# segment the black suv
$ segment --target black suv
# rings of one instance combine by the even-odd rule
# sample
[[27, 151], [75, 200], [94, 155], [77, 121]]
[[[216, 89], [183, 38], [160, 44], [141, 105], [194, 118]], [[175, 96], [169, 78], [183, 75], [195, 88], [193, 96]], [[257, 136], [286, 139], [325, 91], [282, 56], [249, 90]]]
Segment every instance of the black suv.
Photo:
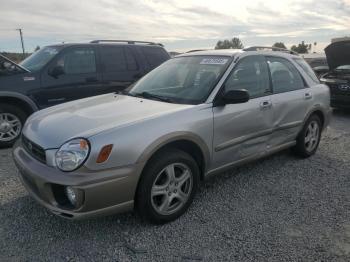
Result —
[[325, 48], [325, 51], [330, 70], [329, 72], [325, 74], [321, 77], [321, 81], [325, 83], [329, 86], [331, 94], [331, 106], [335, 108], [345, 108], [350, 109], [350, 40], [346, 40], [344, 41], [334, 42]]
[[18, 136], [27, 117], [32, 113], [43, 108], [78, 99], [123, 90], [150, 71], [171, 57], [160, 44], [148, 42], [113, 40], [96, 40], [89, 43], [81, 44], [67, 44], [47, 46], [41, 49], [17, 65], [5, 57], [0, 56], [0, 147], [11, 146]]

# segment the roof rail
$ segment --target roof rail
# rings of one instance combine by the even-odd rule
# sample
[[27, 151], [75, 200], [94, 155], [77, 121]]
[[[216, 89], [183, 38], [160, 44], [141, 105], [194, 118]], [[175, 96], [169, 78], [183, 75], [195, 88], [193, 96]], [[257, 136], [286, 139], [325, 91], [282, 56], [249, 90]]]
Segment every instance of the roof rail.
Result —
[[163, 44], [159, 43], [144, 41], [125, 40], [92, 40], [94, 41], [90, 41], [90, 43], [119, 43], [136, 44], [143, 44], [154, 45], [158, 45], [163, 47]]
[[258, 46], [252, 46], [250, 47], [244, 48], [241, 50], [246, 51], [254, 51], [269, 50], [274, 51], [283, 52], [296, 55], [300, 55], [298, 53], [291, 50], [286, 49], [284, 48], [274, 47]]
[[189, 53], [201, 51], [206, 51], [210, 49], [193, 49], [195, 50], [190, 50], [184, 53]]

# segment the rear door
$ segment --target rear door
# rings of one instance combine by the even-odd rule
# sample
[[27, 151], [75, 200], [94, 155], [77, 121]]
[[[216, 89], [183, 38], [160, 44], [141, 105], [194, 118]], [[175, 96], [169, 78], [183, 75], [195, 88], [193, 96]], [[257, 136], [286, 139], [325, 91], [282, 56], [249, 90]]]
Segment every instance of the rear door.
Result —
[[[97, 71], [96, 60], [96, 53], [94, 47], [69, 47], [64, 50], [52, 61], [48, 67], [43, 70], [41, 74], [42, 88], [38, 90], [33, 95], [38, 102], [43, 107], [53, 106], [53, 105], [78, 99], [87, 97], [92, 95], [91, 90], [97, 88], [101, 85], [101, 74]], [[50, 70], [57, 66], [63, 67], [63, 74], [54, 77], [49, 74]]]
[[117, 92], [125, 89], [128, 87], [142, 76], [143, 69], [140, 66], [136, 59], [136, 56], [132, 48], [126, 46], [110, 45], [106, 45], [102, 46], [99, 46], [100, 63], [101, 65], [103, 86], [97, 89], [93, 90], [95, 95], [113, 92]]
[[239, 61], [224, 84], [225, 91], [237, 89], [244, 89], [248, 91], [250, 95], [250, 101], [240, 104], [227, 104], [227, 105], [213, 108], [214, 118], [214, 139], [213, 143], [214, 151], [214, 162], [215, 168], [262, 153], [266, 150], [268, 141], [272, 131], [273, 117], [273, 113], [271, 105], [271, 90], [267, 65], [264, 57], [259, 55], [251, 55]]
[[303, 122], [313, 103], [313, 98], [312, 89], [308, 87], [300, 73], [291, 61], [281, 57], [268, 56], [267, 60], [269, 67], [273, 89], [273, 94], [271, 97], [274, 115], [273, 125], [274, 131], [270, 142], [270, 146], [277, 146], [295, 140], [298, 132], [301, 128]]

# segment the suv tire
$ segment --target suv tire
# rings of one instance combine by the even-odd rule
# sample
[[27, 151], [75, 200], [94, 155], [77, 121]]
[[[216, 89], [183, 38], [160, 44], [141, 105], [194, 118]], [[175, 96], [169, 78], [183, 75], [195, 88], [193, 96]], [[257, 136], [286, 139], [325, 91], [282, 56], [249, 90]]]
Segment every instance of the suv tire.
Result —
[[297, 155], [303, 158], [307, 158], [311, 156], [315, 153], [317, 149], [321, 138], [322, 126], [320, 118], [317, 115], [313, 114], [315, 115], [311, 115], [304, 125], [303, 129], [302, 129], [297, 138], [297, 142], [295, 146], [293, 148], [293, 152]]
[[13, 105], [7, 104], [1, 104], [0, 107], [0, 148], [11, 147], [14, 143], [19, 137], [21, 133], [23, 125], [24, 125], [27, 115], [23, 110]]
[[198, 187], [200, 174], [198, 166], [196, 162], [188, 153], [175, 149], [160, 152], [155, 155], [147, 165], [141, 177], [136, 195], [136, 204], [137, 210], [143, 219], [156, 224], [160, 224], [172, 221], [181, 216], [188, 208], [192, 202]]

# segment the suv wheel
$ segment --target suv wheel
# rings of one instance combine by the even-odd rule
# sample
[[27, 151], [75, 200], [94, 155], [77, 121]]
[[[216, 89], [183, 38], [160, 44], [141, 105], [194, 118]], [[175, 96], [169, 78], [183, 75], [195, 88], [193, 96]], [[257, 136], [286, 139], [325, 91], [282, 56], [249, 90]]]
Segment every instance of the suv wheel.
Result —
[[6, 104], [2, 104], [0, 107], [0, 148], [8, 147], [12, 146], [19, 136], [20, 136], [22, 128], [27, 116], [27, 114], [19, 108], [12, 105]]
[[293, 148], [295, 153], [300, 156], [306, 158], [312, 156], [316, 151], [318, 147], [320, 141], [322, 129], [322, 127], [320, 119], [317, 115], [312, 115], [307, 121], [304, 126], [297, 138], [297, 143], [295, 147]]
[[191, 156], [185, 152], [174, 149], [157, 154], [147, 166], [141, 178], [138, 188], [136, 203], [138, 211], [143, 218], [153, 223], [165, 223], [173, 220], [179, 217], [185, 212], [192, 202], [199, 183], [199, 169], [197, 164]]

